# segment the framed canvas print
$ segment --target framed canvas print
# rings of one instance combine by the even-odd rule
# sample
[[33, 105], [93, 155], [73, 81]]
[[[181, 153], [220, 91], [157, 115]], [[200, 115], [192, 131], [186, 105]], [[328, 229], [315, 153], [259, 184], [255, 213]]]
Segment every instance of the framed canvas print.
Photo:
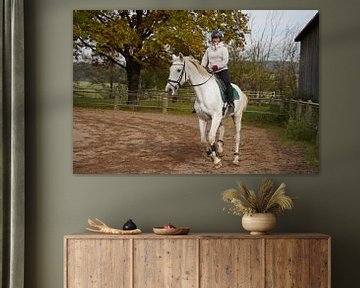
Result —
[[318, 174], [319, 168], [319, 12], [315, 10], [73, 10], [73, 174]]

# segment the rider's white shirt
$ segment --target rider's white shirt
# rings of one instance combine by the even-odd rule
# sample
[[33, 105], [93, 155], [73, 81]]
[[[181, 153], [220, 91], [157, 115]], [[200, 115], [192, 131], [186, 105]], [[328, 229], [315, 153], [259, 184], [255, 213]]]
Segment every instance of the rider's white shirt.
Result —
[[201, 65], [204, 67], [208, 66], [210, 70], [214, 65], [218, 66], [218, 71], [224, 70], [229, 68], [228, 67], [229, 55], [227, 47], [222, 43], [224, 42], [220, 42], [220, 43], [216, 45], [214, 44], [207, 48], [202, 59]]

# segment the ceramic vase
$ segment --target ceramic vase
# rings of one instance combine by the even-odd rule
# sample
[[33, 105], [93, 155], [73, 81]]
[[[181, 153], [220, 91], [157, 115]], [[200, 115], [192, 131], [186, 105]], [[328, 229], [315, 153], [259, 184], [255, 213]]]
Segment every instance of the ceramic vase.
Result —
[[274, 214], [270, 213], [255, 213], [251, 215], [243, 215], [242, 220], [242, 225], [245, 230], [249, 231], [251, 235], [262, 235], [275, 228], [276, 224], [276, 218]]

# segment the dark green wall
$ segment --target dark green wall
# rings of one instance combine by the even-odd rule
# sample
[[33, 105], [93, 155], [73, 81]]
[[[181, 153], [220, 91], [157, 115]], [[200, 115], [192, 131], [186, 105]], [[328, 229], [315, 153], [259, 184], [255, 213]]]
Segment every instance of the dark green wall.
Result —
[[353, 1], [312, 1], [308, 0], [296, 1], [218, 1], [159, 1], [142, 1], [35, 0], [25, 1], [26, 15], [26, 132], [26, 287], [39, 288], [63, 288], [63, 235], [82, 231], [87, 225], [87, 216], [97, 217], [114, 226], [120, 226], [130, 217], [145, 231], [150, 231], [152, 226], [170, 222], [180, 225], [190, 225], [195, 232], [240, 232], [240, 218], [229, 215], [222, 210], [224, 205], [220, 198], [221, 191], [235, 185], [235, 181], [240, 178], [254, 188], [264, 176], [72, 176], [72, 10], [96, 8], [172, 8], [185, 9], [189, 8], [270, 9], [320, 9], [320, 92], [321, 114], [320, 125], [321, 173], [316, 176], [271, 176], [277, 183], [286, 182], [290, 195], [297, 195], [296, 209], [280, 219], [278, 232], [318, 232], [330, 234], [333, 238], [333, 287], [358, 287], [360, 231], [359, 214], [360, 192], [360, 151], [359, 118], [360, 104], [359, 82], [360, 22]]

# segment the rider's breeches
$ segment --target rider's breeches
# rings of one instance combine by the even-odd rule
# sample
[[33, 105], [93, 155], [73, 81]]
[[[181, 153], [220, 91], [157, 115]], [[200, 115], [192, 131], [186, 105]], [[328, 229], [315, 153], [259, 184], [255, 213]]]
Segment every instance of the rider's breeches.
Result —
[[224, 83], [226, 87], [226, 98], [227, 102], [233, 102], [232, 95], [232, 88], [230, 79], [229, 75], [228, 70], [223, 70], [216, 73], [216, 74]]

